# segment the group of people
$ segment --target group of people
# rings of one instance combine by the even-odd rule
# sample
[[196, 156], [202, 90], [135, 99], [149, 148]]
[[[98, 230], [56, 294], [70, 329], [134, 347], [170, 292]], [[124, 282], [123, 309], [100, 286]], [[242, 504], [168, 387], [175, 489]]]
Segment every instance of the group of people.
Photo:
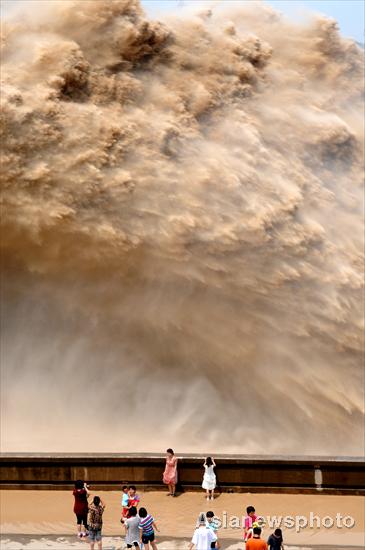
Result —
[[[262, 529], [260, 525], [260, 519], [256, 514], [253, 506], [247, 507], [247, 514], [244, 521], [244, 534], [245, 550], [284, 550], [282, 531], [278, 527], [269, 537], [267, 542], [261, 538], [262, 533]], [[209, 511], [206, 513], [201, 513], [188, 550], [200, 550], [219, 549], [220, 545], [218, 537], [218, 532], [220, 524], [213, 511]]]
[[[127, 548], [134, 548], [149, 550], [150, 544], [153, 550], [158, 550], [154, 540], [155, 536], [155, 532], [158, 528], [153, 517], [142, 507], [138, 510], [140, 498], [134, 485], [122, 486], [121, 513], [121, 523], [125, 526], [125, 531]], [[99, 550], [102, 550], [102, 536], [103, 514], [106, 506], [99, 496], [94, 496], [91, 504], [89, 505], [88, 501], [90, 494], [89, 488], [87, 484], [81, 480], [77, 480], [73, 491], [74, 501], [74, 512], [76, 516], [78, 532], [78, 537], [87, 540], [90, 544], [90, 549], [93, 550], [96, 542]]]
[[89, 505], [88, 499], [90, 495], [89, 486], [81, 480], [77, 480], [73, 491], [74, 501], [74, 512], [76, 516], [78, 532], [79, 538], [87, 537], [90, 544], [91, 550], [93, 550], [96, 542], [100, 550], [102, 547], [102, 537], [101, 533], [102, 529], [102, 517], [106, 506], [99, 496], [94, 496], [91, 504]]
[[[140, 498], [134, 485], [123, 485], [121, 503], [121, 522], [124, 526], [126, 547], [140, 550], [157, 550], [154, 533], [159, 530], [153, 516], [143, 507], [139, 507]], [[102, 529], [105, 504], [99, 496], [94, 496], [90, 505], [89, 502], [90, 493], [88, 485], [83, 480], [77, 480], [73, 491], [74, 501], [74, 511], [77, 520], [78, 536], [90, 542], [90, 550], [94, 550], [95, 544], [102, 550]], [[281, 530], [277, 529], [269, 537], [267, 542], [261, 538], [262, 532], [260, 519], [252, 505], [246, 509], [247, 514], [244, 521], [244, 541], [246, 545], [246, 550], [283, 550], [283, 539]], [[188, 550], [201, 550], [220, 549], [218, 534], [220, 524], [213, 511], [209, 511], [200, 515]], [[166, 463], [162, 481], [168, 486], [168, 496], [176, 497], [177, 471], [177, 460], [172, 449], [168, 449], [166, 455]], [[215, 462], [212, 457], [207, 457], [203, 463], [204, 472], [202, 486], [206, 492], [206, 499], [209, 501], [214, 499], [214, 491], [216, 487]]]
[[269, 537], [267, 542], [261, 538], [262, 532], [262, 519], [256, 513], [254, 506], [248, 506], [246, 510], [246, 516], [244, 522], [244, 541], [246, 544], [246, 550], [283, 550], [283, 537], [281, 529], [277, 528]]

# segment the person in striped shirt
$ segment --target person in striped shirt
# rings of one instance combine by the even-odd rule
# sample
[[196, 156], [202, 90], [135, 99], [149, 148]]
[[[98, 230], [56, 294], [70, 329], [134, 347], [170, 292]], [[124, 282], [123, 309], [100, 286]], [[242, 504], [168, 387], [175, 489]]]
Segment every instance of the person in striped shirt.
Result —
[[144, 545], [146, 550], [149, 550], [149, 546], [151, 543], [152, 550], [157, 550], [157, 546], [155, 542], [155, 530], [159, 532], [159, 530], [155, 522], [153, 517], [148, 513], [146, 509], [142, 507], [139, 511], [140, 522], [139, 526], [140, 532], [140, 542]]

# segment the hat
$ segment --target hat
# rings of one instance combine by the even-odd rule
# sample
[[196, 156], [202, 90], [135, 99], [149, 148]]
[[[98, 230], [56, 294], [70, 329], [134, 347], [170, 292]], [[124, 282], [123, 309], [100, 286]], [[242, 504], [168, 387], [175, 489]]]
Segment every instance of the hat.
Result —
[[197, 523], [199, 526], [204, 525], [206, 525], [206, 517], [204, 512], [203, 512], [199, 514], [198, 522]]

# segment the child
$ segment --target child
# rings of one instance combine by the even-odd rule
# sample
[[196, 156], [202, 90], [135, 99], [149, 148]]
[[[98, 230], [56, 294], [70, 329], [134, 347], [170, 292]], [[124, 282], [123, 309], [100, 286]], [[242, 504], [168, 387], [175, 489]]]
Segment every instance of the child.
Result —
[[124, 485], [122, 488], [122, 502], [121, 500], [122, 508], [122, 518], [127, 518], [129, 510], [129, 499], [128, 486]]
[[146, 509], [142, 507], [139, 512], [140, 522], [139, 521], [140, 537], [140, 543], [145, 545], [146, 550], [150, 550], [149, 549], [150, 542], [153, 550], [157, 550], [156, 544], [154, 540], [154, 529], [159, 532], [159, 530], [155, 522], [153, 517], [149, 514], [148, 514]]
[[248, 506], [246, 510], [247, 514], [244, 520], [244, 542], [247, 542], [248, 539], [252, 537], [253, 533], [253, 525], [257, 520], [257, 516], [255, 513], [255, 508], [252, 506]]
[[282, 530], [278, 528], [274, 531], [275, 532], [269, 536], [268, 542], [269, 550], [284, 550], [282, 532]]
[[127, 548], [132, 548], [133, 545], [139, 549], [140, 532], [139, 531], [140, 518], [137, 514], [137, 508], [133, 505], [129, 510], [129, 518], [124, 519], [121, 520], [124, 524], [126, 531], [126, 540]]
[[[76, 516], [77, 520], [78, 537], [86, 537], [88, 533], [87, 514], [88, 516], [88, 501], [89, 493], [87, 484], [80, 480], [75, 481], [75, 487], [73, 491], [73, 495], [75, 500], [74, 505], [74, 512]], [[82, 523], [84, 527], [84, 532], [82, 532]]]
[[139, 495], [136, 492], [136, 488], [134, 485], [130, 485], [128, 489], [128, 504], [129, 510], [132, 506], [137, 508], [139, 504], [140, 500], [140, 499]]
[[[206, 526], [213, 531], [213, 533], [217, 536], [217, 532], [219, 528], [219, 526], [217, 518], [215, 518], [214, 513], [213, 511], [208, 511], [206, 514]], [[217, 538], [217, 540], [211, 542], [210, 548], [220, 548], [220, 546]]]
[[93, 550], [95, 542], [97, 542], [99, 550], [103, 549], [102, 548], [102, 536], [101, 532], [102, 528], [102, 516], [105, 509], [105, 505], [99, 496], [95, 496], [93, 500], [93, 504], [89, 508], [89, 517], [88, 515], [89, 523], [89, 532], [90, 550]]
[[207, 500], [214, 500], [214, 490], [216, 486], [216, 476], [214, 472], [216, 465], [214, 461], [211, 457], [206, 457], [204, 464], [204, 469], [205, 469], [202, 486], [206, 491], [206, 496]]

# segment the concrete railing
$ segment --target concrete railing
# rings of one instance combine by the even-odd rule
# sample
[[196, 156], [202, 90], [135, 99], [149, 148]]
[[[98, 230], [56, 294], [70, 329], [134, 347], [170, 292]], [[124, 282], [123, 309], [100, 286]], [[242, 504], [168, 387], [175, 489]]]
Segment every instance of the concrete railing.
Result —
[[[162, 477], [164, 466], [164, 455], [154, 454], [56, 454], [3, 453], [0, 458], [0, 488], [43, 489], [61, 489], [70, 488], [76, 479], [82, 479], [101, 489], [120, 489], [120, 485], [125, 482], [134, 484], [146, 490], [158, 490], [163, 488]], [[347, 457], [307, 457], [215, 455], [218, 490], [222, 491], [253, 492], [319, 492], [351, 494], [365, 494], [365, 467], [363, 459]], [[179, 490], [193, 490], [201, 488], [203, 470], [202, 466], [203, 456], [185, 454], [178, 459]]]

